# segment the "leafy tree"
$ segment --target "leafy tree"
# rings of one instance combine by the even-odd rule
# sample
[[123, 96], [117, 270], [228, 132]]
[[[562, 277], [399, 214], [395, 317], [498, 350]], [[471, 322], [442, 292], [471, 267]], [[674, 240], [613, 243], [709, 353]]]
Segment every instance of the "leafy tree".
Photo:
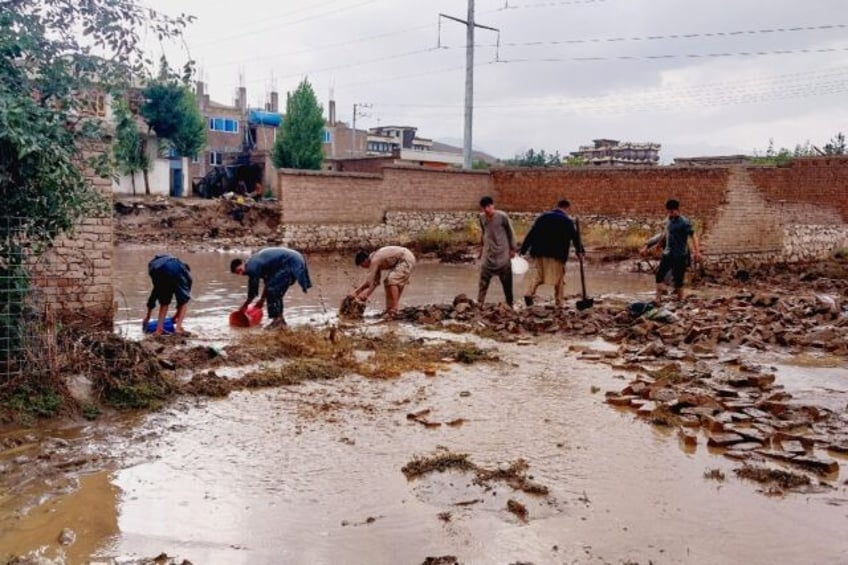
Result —
[[41, 254], [57, 236], [72, 229], [81, 219], [97, 211], [108, 211], [107, 203], [84, 177], [83, 169], [89, 167], [106, 176], [110, 171], [110, 153], [101, 151], [107, 135], [98, 110], [104, 108], [107, 95], [121, 91], [133, 77], [141, 76], [150, 65], [141, 47], [138, 30], [147, 30], [162, 39], [178, 35], [191, 18], [168, 18], [139, 5], [136, 0], [85, 1], [71, 0], [4, 0], [0, 6], [0, 195], [4, 207], [0, 232], [0, 357], [16, 351], [14, 344], [20, 343], [25, 298], [30, 290], [24, 256]]
[[552, 154], [546, 153], [544, 149], [538, 152], [531, 148], [523, 155], [516, 155], [515, 159], [506, 160], [505, 163], [510, 166], [523, 167], [558, 167], [562, 166], [562, 159], [558, 151]]
[[585, 157], [581, 155], [571, 155], [566, 157], [563, 164], [567, 167], [577, 167], [586, 166], [590, 164], [589, 160]]
[[142, 171], [146, 174], [149, 169], [150, 163], [143, 141], [139, 133], [136, 121], [126, 101], [122, 98], [117, 98], [113, 106], [116, 122], [116, 128], [114, 146], [114, 153], [119, 173], [130, 175], [133, 195], [136, 194], [135, 174]]
[[[189, 71], [181, 81], [167, 70], [167, 64], [163, 58], [161, 62], [163, 67], [157, 80], [151, 82], [143, 91], [145, 101], [139, 111], [149, 127], [148, 133], [152, 130], [161, 139], [167, 140], [181, 157], [195, 157], [204, 146], [206, 139], [205, 121], [200, 113], [195, 96], [185, 83], [191, 78]], [[145, 192], [150, 195], [149, 182], [145, 174]], [[146, 138], [142, 143], [146, 145]]]
[[287, 97], [286, 110], [283, 123], [273, 149], [272, 159], [276, 168], [287, 168], [319, 170], [323, 161], [322, 132], [324, 124], [323, 109], [318, 102], [311, 85], [305, 78], [293, 93]]
[[830, 141], [829, 143], [824, 146], [824, 152], [828, 155], [846, 155], [846, 143], [845, 136], [842, 132], [838, 132]]
[[482, 159], [475, 159], [472, 163], [472, 170], [486, 170], [490, 168], [489, 163]]

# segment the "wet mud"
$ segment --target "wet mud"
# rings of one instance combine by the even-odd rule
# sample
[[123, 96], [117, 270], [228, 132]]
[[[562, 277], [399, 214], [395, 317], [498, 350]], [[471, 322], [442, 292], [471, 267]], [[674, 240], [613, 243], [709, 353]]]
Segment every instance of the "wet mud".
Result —
[[[314, 320], [315, 306], [293, 302], [294, 331], [204, 329], [186, 338], [146, 338], [127, 352], [116, 344], [102, 350], [116, 359], [144, 358], [175, 382], [174, 398], [159, 411], [130, 417], [107, 414], [91, 423], [4, 437], [0, 460], [4, 473], [1, 540], [18, 540], [20, 530], [36, 532], [30, 541], [8, 547], [18, 554], [39, 550], [56, 562], [81, 562], [59, 553], [71, 548], [97, 563], [146, 563], [158, 555], [167, 562], [218, 563], [839, 563], [848, 559], [848, 491], [843, 444], [848, 417], [844, 282], [819, 274], [772, 274], [761, 283], [716, 282], [700, 286], [686, 302], [666, 304], [662, 319], [632, 314], [628, 306], [651, 296], [597, 294], [594, 308], [578, 312], [572, 300], [559, 311], [549, 304], [511, 310], [493, 302], [480, 307], [468, 299], [450, 300], [440, 286], [423, 302], [405, 293], [400, 321], [382, 321], [366, 310], [363, 321], [348, 325], [332, 317]], [[80, 491], [78, 480], [97, 475], [93, 490], [114, 489], [103, 517], [115, 516], [116, 526], [88, 532], [69, 516], [48, 527], [36, 522], [40, 512]], [[203, 307], [222, 312], [238, 300], [233, 292], [216, 290], [197, 296]], [[339, 304], [349, 281], [339, 281], [326, 303]], [[42, 475], [27, 479], [31, 468], [42, 468]]]

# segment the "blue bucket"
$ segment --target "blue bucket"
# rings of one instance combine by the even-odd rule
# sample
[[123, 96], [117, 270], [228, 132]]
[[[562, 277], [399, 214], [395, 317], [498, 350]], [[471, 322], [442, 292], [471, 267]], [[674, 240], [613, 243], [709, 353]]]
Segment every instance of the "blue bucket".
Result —
[[[175, 332], [175, 328], [174, 323], [172, 317], [169, 316], [165, 318], [163, 325], [163, 334], [172, 334]], [[144, 329], [146, 333], [154, 333], [156, 330], [158, 322], [158, 319], [151, 319], [147, 324], [147, 325]]]

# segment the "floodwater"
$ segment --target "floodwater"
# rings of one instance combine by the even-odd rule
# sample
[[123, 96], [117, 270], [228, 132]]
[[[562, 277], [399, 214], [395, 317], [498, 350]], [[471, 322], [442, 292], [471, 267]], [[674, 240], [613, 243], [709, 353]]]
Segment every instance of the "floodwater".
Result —
[[[758, 485], [738, 480], [731, 470], [739, 465], [708, 448], [702, 435], [695, 449], [684, 447], [672, 433], [604, 403], [603, 391], [620, 389], [625, 381], [607, 367], [580, 361], [563, 337], [549, 336], [505, 344], [452, 335], [498, 349], [502, 363], [445, 366], [435, 377], [415, 372], [390, 381], [353, 376], [333, 382], [235, 393], [223, 400], [189, 399], [125, 425], [121, 439], [101, 440], [94, 425], [76, 431], [92, 451], [103, 450], [123, 461], [118, 471], [82, 477], [76, 489], [33, 508], [20, 521], [0, 520], [0, 549], [21, 552], [54, 542], [64, 524], [77, 530], [79, 540], [67, 549], [67, 563], [84, 563], [84, 554], [123, 560], [166, 553], [198, 564], [420, 564], [428, 557], [452, 555], [465, 564], [549, 563], [848, 564], [848, 495], [845, 472], [829, 479], [835, 488], [826, 492], [769, 497], [757, 492]], [[222, 340], [227, 334], [226, 313], [243, 300], [244, 278], [228, 274], [229, 254], [187, 255], [196, 283], [186, 328]], [[534, 481], [550, 488], [548, 496], [530, 495], [498, 482], [491, 491], [474, 484], [472, 475], [456, 471], [430, 474], [408, 481], [400, 469], [416, 456], [430, 454], [440, 447], [467, 454], [472, 462], [491, 469], [524, 458]], [[333, 258], [309, 261], [316, 288], [307, 295], [293, 288], [287, 300], [288, 319], [297, 323], [326, 320], [360, 273]], [[475, 267], [423, 264], [416, 268], [406, 304], [449, 301], [458, 292], [475, 294]], [[146, 263], [151, 253], [117, 250], [117, 277], [127, 304], [117, 316], [128, 334], [138, 331], [147, 289]], [[650, 282], [633, 275], [591, 273], [590, 293], [650, 292]], [[430, 422], [465, 420], [461, 426], [426, 427], [405, 417], [425, 408]], [[45, 528], [37, 518], [65, 500], [64, 508], [78, 508]], [[527, 522], [506, 510], [510, 499], [527, 506]], [[727, 478], [721, 482], [703, 478], [706, 470], [721, 469]], [[429, 340], [446, 337], [432, 332], [415, 331]], [[86, 530], [87, 515], [101, 519]], [[24, 544], [17, 532], [32, 529]], [[788, 379], [801, 369], [786, 370]], [[568, 292], [577, 288], [569, 277]]]
[[[229, 264], [233, 258], [246, 258], [248, 254], [230, 251], [218, 252], [180, 253], [177, 249], [157, 250], [157, 254], [166, 251], [176, 255], [190, 265], [193, 278], [192, 298], [184, 326], [199, 339], [216, 339], [232, 337], [232, 333], [227, 324], [228, 314], [239, 307], [246, 299], [247, 278], [229, 273]], [[296, 285], [289, 288], [284, 301], [286, 321], [294, 325], [322, 323], [334, 320], [342, 299], [362, 282], [366, 271], [355, 266], [352, 256], [307, 256], [313, 287], [306, 294]], [[151, 286], [146, 266], [154, 253], [148, 248], [116, 248], [114, 262], [115, 289], [118, 306], [116, 329], [131, 338], [141, 338], [141, 324]], [[451, 302], [456, 295], [463, 293], [476, 300], [479, 268], [471, 264], [444, 264], [433, 261], [419, 261], [401, 301], [401, 306]], [[591, 296], [621, 293], [631, 295], [643, 292], [649, 297], [653, 287], [652, 277], [644, 274], [623, 273], [586, 266], [587, 293]], [[568, 264], [566, 279], [566, 293], [575, 297], [580, 291], [579, 269], [575, 260]], [[370, 296], [368, 313], [374, 314], [385, 309], [383, 288], [379, 288]], [[503, 291], [496, 278], [490, 285], [486, 301], [503, 301]], [[526, 275], [514, 277], [515, 303], [522, 303]], [[552, 300], [551, 286], [542, 286], [537, 293], [544, 299]]]

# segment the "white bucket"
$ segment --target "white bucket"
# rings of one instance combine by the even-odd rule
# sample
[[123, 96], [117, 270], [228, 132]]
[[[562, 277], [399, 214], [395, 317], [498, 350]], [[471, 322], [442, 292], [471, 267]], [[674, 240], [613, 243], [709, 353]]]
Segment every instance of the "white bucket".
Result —
[[528, 261], [519, 256], [516, 256], [511, 259], [511, 269], [514, 275], [519, 275], [523, 274], [528, 271], [529, 267]]

